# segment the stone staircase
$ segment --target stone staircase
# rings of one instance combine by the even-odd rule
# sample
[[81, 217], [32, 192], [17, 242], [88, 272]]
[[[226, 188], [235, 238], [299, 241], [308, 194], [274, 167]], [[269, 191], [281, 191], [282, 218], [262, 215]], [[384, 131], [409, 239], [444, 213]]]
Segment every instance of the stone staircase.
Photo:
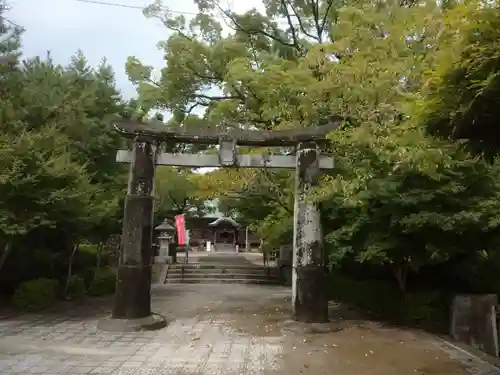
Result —
[[166, 284], [181, 283], [199, 283], [208, 284], [223, 283], [246, 284], [273, 284], [277, 285], [281, 283], [281, 279], [279, 271], [276, 267], [265, 267], [261, 265], [251, 263], [241, 255], [237, 253], [226, 253], [214, 252], [216, 253], [206, 254], [202, 257], [190, 256], [189, 263], [172, 264], [168, 266], [168, 270], [165, 281]]

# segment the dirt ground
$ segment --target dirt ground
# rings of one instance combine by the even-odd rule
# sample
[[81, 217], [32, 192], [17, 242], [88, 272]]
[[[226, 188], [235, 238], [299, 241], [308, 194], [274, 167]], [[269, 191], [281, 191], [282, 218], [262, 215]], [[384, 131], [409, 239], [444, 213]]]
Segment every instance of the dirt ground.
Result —
[[283, 351], [278, 357], [281, 366], [265, 374], [278, 374], [303, 373], [313, 375], [327, 374], [358, 375], [414, 374], [422, 375], [469, 374], [476, 371], [469, 360], [465, 363], [452, 358], [436, 338], [422, 331], [399, 328], [368, 320], [356, 309], [336, 303], [330, 305], [330, 323], [319, 325], [298, 324], [291, 320], [291, 297], [279, 297], [267, 299], [264, 303], [254, 303], [250, 306], [229, 308], [221, 304], [209, 313], [229, 313], [229, 324], [241, 333], [265, 337], [282, 337]]

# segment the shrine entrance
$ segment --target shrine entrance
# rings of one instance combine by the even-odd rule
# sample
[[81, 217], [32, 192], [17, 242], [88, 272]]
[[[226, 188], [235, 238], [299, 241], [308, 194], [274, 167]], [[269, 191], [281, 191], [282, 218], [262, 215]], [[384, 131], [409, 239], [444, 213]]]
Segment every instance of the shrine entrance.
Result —
[[230, 218], [222, 217], [208, 224], [212, 228], [213, 234], [213, 240], [212, 244], [213, 248], [213, 251], [220, 252], [237, 252], [238, 232], [239, 224]]
[[[137, 329], [154, 329], [166, 324], [163, 318], [155, 316], [151, 311], [151, 276], [153, 213], [154, 201], [153, 190], [156, 165], [165, 165], [195, 168], [208, 167], [249, 168], [287, 168], [296, 170], [296, 184], [294, 214], [292, 297], [294, 319], [303, 322], [328, 322], [328, 303], [323, 236], [319, 209], [315, 203], [308, 199], [310, 190], [319, 183], [320, 170], [333, 169], [333, 158], [320, 155], [318, 144], [326, 141], [326, 136], [339, 127], [341, 121], [330, 121], [329, 125], [296, 130], [268, 131], [247, 131], [236, 129], [232, 132], [217, 133], [206, 129], [195, 132], [170, 130], [162, 124], [145, 123], [131, 120], [122, 120], [115, 123], [115, 128], [126, 137], [133, 139], [132, 150], [120, 150], [117, 154], [117, 162], [130, 163], [129, 181], [124, 211], [122, 239], [118, 266], [115, 298], [111, 318], [99, 325], [101, 329], [116, 330], [117, 325]], [[218, 154], [159, 153], [162, 143], [172, 144], [185, 143], [192, 144], [219, 145]], [[293, 148], [296, 155], [274, 155], [238, 154], [237, 146]]]

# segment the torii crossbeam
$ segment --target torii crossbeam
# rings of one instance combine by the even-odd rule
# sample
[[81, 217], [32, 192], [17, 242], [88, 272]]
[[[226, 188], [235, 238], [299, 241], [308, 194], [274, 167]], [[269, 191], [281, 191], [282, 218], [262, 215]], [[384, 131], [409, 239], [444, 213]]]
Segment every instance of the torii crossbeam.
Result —
[[[332, 121], [326, 126], [294, 130], [268, 131], [249, 131], [236, 129], [229, 132], [222, 133], [211, 130], [183, 131], [170, 130], [161, 124], [153, 124], [130, 120], [120, 120], [113, 125], [124, 136], [134, 139], [132, 150], [120, 150], [117, 154], [117, 162], [130, 163], [128, 190], [125, 202], [122, 239], [118, 269], [116, 294], [111, 319], [100, 322], [100, 328], [113, 330], [126, 329], [142, 329], [162, 326], [162, 322], [152, 314], [150, 301], [153, 217], [154, 198], [153, 193], [155, 170], [156, 165], [165, 165], [191, 167], [296, 168], [297, 173], [294, 212], [293, 273], [292, 289], [294, 318], [298, 321], [309, 322], [326, 322], [328, 318], [328, 300], [326, 290], [325, 259], [323, 245], [323, 234], [318, 207], [308, 199], [309, 190], [318, 184], [321, 169], [332, 169], [334, 165], [333, 157], [320, 156], [318, 144], [326, 141], [327, 135], [339, 127], [341, 120]], [[163, 142], [213, 145], [219, 144], [218, 155], [158, 153], [158, 145]], [[237, 146], [280, 147], [296, 146], [296, 155], [238, 155]]]

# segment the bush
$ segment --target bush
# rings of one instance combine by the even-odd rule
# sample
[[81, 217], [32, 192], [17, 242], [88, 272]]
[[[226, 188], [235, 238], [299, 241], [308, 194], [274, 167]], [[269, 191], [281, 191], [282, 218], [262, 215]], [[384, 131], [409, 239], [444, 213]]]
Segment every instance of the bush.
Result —
[[84, 284], [86, 289], [89, 289], [91, 285], [95, 275], [96, 271], [96, 267], [90, 267], [78, 273], [77, 275], [84, 280]]
[[79, 248], [79, 252], [85, 253], [96, 254], [97, 254], [98, 250], [98, 246], [94, 244], [80, 244]]
[[438, 291], [422, 291], [404, 294], [390, 282], [369, 280], [358, 281], [337, 274], [331, 276], [329, 283], [330, 299], [354, 305], [378, 318], [385, 319], [396, 323], [420, 326], [434, 330], [440, 330], [446, 327], [448, 298]]
[[89, 295], [95, 296], [99, 296], [106, 295], [114, 293], [116, 284], [116, 272], [112, 267], [107, 267], [99, 270], [95, 276], [95, 277], [88, 292]]
[[13, 296], [13, 302], [14, 306], [23, 311], [36, 311], [44, 309], [53, 305], [57, 300], [59, 284], [56, 279], [40, 278], [27, 281], [20, 284], [16, 289]]
[[438, 291], [419, 291], [407, 295], [404, 301], [403, 309], [402, 313], [403, 321], [409, 324], [420, 326], [434, 330], [446, 330], [448, 319], [449, 307], [451, 303], [450, 297]]
[[79, 298], [83, 296], [84, 295], [86, 290], [85, 286], [85, 282], [83, 278], [77, 275], [72, 275], [69, 281], [68, 289], [67, 289], [66, 293], [66, 297], [71, 298], [69, 299]]

